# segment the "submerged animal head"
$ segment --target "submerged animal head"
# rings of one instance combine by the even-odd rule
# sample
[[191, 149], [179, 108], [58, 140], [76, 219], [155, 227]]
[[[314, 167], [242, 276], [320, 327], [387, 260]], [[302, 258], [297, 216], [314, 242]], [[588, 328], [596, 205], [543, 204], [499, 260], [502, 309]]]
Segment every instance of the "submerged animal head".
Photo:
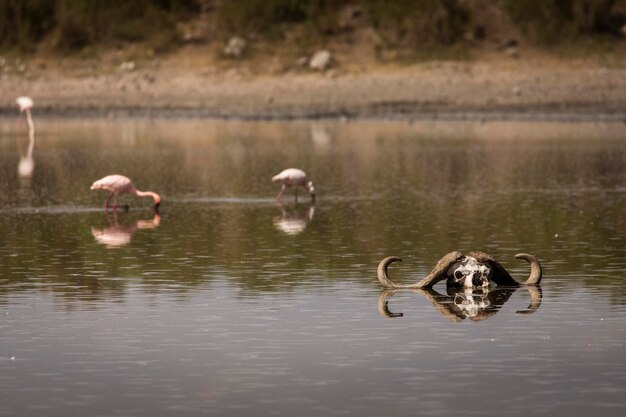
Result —
[[486, 288], [492, 283], [497, 286], [510, 287], [516, 287], [522, 285], [538, 285], [542, 278], [542, 268], [536, 257], [530, 254], [522, 253], [515, 255], [516, 258], [526, 260], [530, 266], [530, 274], [526, 280], [522, 282], [516, 281], [499, 262], [486, 253], [475, 251], [465, 255], [457, 250], [444, 255], [437, 263], [431, 272], [423, 279], [413, 284], [397, 284], [391, 280], [387, 271], [389, 264], [403, 260], [397, 257], [391, 256], [384, 259], [379, 263], [377, 276], [379, 281], [385, 288], [394, 289], [406, 288], [411, 289], [428, 288], [445, 279], [448, 287], [465, 288]]
[[461, 260], [453, 264], [447, 272], [447, 285], [450, 286], [468, 288], [481, 288], [488, 287], [490, 283], [490, 278], [492, 274], [491, 268], [487, 265], [481, 262], [478, 262], [474, 257], [468, 256], [464, 256]]

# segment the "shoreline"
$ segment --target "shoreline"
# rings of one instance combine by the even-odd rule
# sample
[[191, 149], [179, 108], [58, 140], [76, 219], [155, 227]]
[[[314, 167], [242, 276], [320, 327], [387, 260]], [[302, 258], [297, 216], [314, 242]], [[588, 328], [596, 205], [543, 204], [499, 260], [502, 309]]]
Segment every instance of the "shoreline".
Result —
[[[402, 103], [402, 108], [398, 109], [394, 103], [377, 103], [375, 107], [330, 109], [294, 108], [289, 111], [271, 111], [263, 108], [251, 113], [241, 113], [219, 112], [214, 109], [198, 107], [159, 107], [139, 106], [135, 107], [109, 106], [90, 106], [64, 107], [60, 106], [40, 107], [33, 110], [35, 117], [52, 119], [93, 118], [123, 119], [128, 118], [155, 119], [166, 119], [171, 118], [246, 121], [288, 121], [311, 120], [366, 121], [399, 121], [408, 122], [431, 121], [476, 121], [480, 122], [501, 121], [540, 122], [559, 122], [576, 123], [581, 122], [626, 123], [626, 109], [592, 104], [588, 105], [565, 106], [561, 104], [550, 105], [496, 106], [488, 108], [469, 108], [446, 106], [426, 106], [421, 103]], [[0, 119], [8, 119], [16, 117], [19, 113], [15, 107], [2, 106], [0, 110]]]
[[[37, 116], [38, 118], [55, 119], [159, 119], [199, 119], [206, 120], [252, 122], [263, 121], [274, 122], [309, 121], [355, 121], [404, 122], [413, 123], [427, 121], [442, 121], [455, 122], [459, 121], [478, 122], [503, 122], [554, 123], [599, 123], [626, 124], [626, 113], [615, 114], [609, 113], [569, 113], [565, 112], [555, 113], [519, 112], [479, 112], [475, 111], [467, 112], [462, 111], [446, 112], [427, 112], [411, 114], [354, 116], [348, 116], [336, 114], [280, 115], [217, 115], [195, 110], [159, 110], [155, 111], [142, 109], [135, 111], [110, 110], [106, 111], [91, 111], [87, 110], [47, 113]], [[0, 120], [7, 120], [17, 115], [0, 112]]]
[[186, 67], [174, 63], [166, 64], [145, 63], [130, 71], [120, 69], [107, 71], [75, 67], [70, 71], [59, 69], [27, 70], [23, 73], [4, 73], [0, 79], [0, 116], [18, 115], [15, 98], [26, 94], [35, 100], [34, 117], [169, 117], [250, 120], [341, 119], [370, 120], [470, 120], [593, 121], [626, 122], [626, 65], [606, 65], [593, 60], [560, 60], [541, 58], [515, 59], [486, 59], [464, 62], [429, 62], [403, 66], [376, 66], [358, 69], [335, 68], [325, 72], [285, 72], [274, 74], [253, 72], [245, 65], [220, 71], [214, 68]]

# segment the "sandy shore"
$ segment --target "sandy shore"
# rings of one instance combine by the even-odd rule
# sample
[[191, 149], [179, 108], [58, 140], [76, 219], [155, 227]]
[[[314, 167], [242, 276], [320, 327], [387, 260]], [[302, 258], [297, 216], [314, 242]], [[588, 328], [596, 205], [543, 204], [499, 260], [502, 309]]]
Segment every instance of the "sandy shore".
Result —
[[103, 116], [120, 115], [143, 116], [186, 116], [267, 119], [339, 117], [360, 118], [478, 118], [626, 120], [626, 67], [621, 65], [603, 65], [597, 62], [577, 60], [559, 61], [540, 59], [487, 59], [473, 62], [433, 62], [404, 66], [380, 66], [372, 70], [345, 70], [339, 67], [321, 74], [303, 71], [288, 71], [277, 74], [254, 74], [247, 68], [233, 68], [219, 71], [209, 68], [194, 68], [163, 65], [139, 64], [131, 71], [118, 68], [102, 71], [93, 68], [70, 71], [43, 69], [3, 74], [0, 83], [0, 114], [8, 115], [16, 112], [14, 97], [27, 94], [36, 100], [36, 113], [58, 116]]

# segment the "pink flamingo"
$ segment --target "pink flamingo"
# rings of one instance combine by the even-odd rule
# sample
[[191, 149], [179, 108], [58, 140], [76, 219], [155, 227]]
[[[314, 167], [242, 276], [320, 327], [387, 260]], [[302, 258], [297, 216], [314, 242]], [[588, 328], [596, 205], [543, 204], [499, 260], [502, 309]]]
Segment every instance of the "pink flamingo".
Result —
[[[93, 183], [90, 189], [93, 190], [104, 190], [109, 191], [110, 194], [105, 203], [105, 210], [111, 207], [115, 210], [117, 207], [117, 196], [126, 193], [141, 197], [152, 197], [154, 201], [154, 210], [158, 212], [158, 210], [161, 200], [160, 196], [156, 193], [151, 191], [143, 191], [137, 190], [130, 179], [122, 175], [109, 175]], [[109, 206], [109, 202], [113, 198], [114, 202], [114, 206]]]
[[[300, 169], [290, 168], [284, 170], [280, 173], [272, 177], [272, 182], [283, 184], [281, 190], [275, 199], [279, 201], [287, 188], [291, 186], [302, 187], [309, 191], [313, 202], [315, 202], [315, 192], [313, 182], [308, 179], [306, 173]], [[295, 198], [297, 202], [297, 189], [296, 187]]]
[[19, 107], [21, 113], [26, 113], [27, 123], [31, 132], [34, 132], [35, 129], [32, 117], [31, 110], [34, 105], [34, 101], [30, 97], [24, 96], [16, 98], [16, 102]]

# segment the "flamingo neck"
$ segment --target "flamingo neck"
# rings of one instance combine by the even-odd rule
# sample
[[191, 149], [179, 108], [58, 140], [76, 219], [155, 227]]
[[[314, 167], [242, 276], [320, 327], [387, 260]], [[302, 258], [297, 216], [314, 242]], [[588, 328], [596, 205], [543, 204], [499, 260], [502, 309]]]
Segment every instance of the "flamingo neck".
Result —
[[35, 129], [34, 124], [31, 113], [30, 109], [26, 109], [26, 114], [27, 122], [29, 127], [29, 131], [33, 133], [34, 134]]
[[140, 197], [152, 197], [156, 206], [159, 204], [161, 200], [160, 196], [156, 193], [151, 191], [145, 191], [135, 190], [135, 195], [136, 195]]

